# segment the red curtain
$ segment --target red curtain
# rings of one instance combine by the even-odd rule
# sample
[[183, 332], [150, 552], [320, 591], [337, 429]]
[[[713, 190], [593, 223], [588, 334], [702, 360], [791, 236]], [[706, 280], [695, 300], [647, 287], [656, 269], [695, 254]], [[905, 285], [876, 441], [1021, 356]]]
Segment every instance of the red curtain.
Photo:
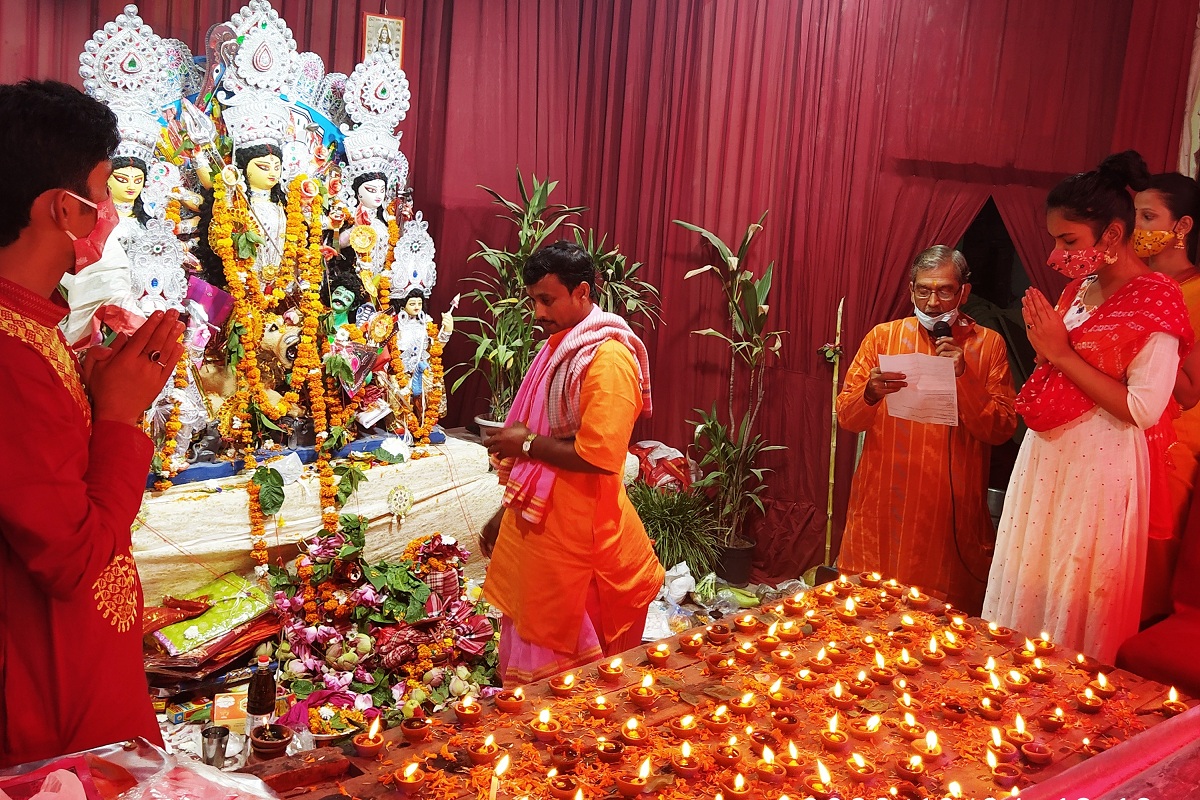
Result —
[[[829, 454], [831, 369], [816, 349], [833, 338], [838, 300], [846, 297], [843, 341], [849, 358], [870, 326], [908, 311], [907, 271], [915, 253], [932, 244], [956, 242], [988, 196], [993, 194], [1037, 286], [1050, 289], [1055, 277], [1038, 273], [1048, 248], [1038, 222], [1045, 189], [1063, 175], [1095, 165], [1116, 141], [1143, 148], [1179, 135], [1176, 121], [1147, 107], [1125, 140], [1113, 131], [1134, 86], [1126, 56], [1127, 40], [1147, 23], [1141, 0], [933, 0], [805, 0], [392, 0], [388, 2], [276, 1], [303, 48], [320, 52], [329, 68], [347, 71], [357, 58], [362, 11], [406, 17], [405, 66], [415, 93], [402, 144], [411, 161], [417, 207], [424, 211], [438, 246], [439, 283], [430, 306], [442, 309], [475, 264], [466, 262], [478, 239], [497, 243], [510, 232], [477, 184], [515, 195], [514, 168], [560, 180], [556, 200], [591, 207], [581, 222], [609, 235], [663, 291], [665, 324], [645, 336], [653, 358], [656, 416], [637, 432], [679, 446], [689, 441], [693, 410], [722, 396], [728, 365], [720, 346], [689, 331], [723, 324], [719, 291], [707, 276], [684, 282], [683, 273], [714, 258], [696, 236], [670, 223], [683, 218], [735, 240], [766, 209], [770, 214], [751, 254], [756, 272], [775, 262], [772, 325], [788, 331], [782, 359], [769, 373], [765, 437], [789, 449], [771, 460], [770, 510], [760, 527], [757, 578], [791, 577], [823, 555]], [[78, 53], [93, 29], [120, 12], [121, 0], [92, 0], [85, 15], [69, 0], [1, 0], [0, 80], [34, 74], [74, 80]], [[167, 1], [145, 12], [156, 32], [198, 45], [208, 26], [231, 15], [236, 3]], [[1191, 42], [1173, 34], [1155, 40], [1155, 57], [1164, 72], [1186, 74]], [[844, 508], [853, 465], [854, 437], [839, 438], [837, 528]], [[451, 400], [450, 424], [460, 424], [480, 409], [468, 385]], [[467, 358], [465, 339], [452, 339], [447, 364]], [[1193, 22], [1197, 0], [1170, 0], [1191, 8]]]

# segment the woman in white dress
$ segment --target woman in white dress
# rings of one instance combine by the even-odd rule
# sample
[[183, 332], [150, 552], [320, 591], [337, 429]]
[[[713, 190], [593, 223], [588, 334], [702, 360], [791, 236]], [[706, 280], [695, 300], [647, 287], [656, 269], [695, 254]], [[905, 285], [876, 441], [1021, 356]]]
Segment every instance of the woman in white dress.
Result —
[[1109, 157], [1095, 170], [1065, 178], [1047, 197], [1047, 227], [1057, 246], [1048, 263], [1071, 279], [1055, 308], [1034, 288], [1023, 299], [1023, 315], [1039, 364], [1017, 398], [1017, 408], [1029, 426], [1008, 489], [983, 609], [984, 617], [1028, 634], [1044, 631], [1061, 644], [1111, 663], [1122, 640], [1137, 632], [1144, 573], [1151, 475], [1160, 468], [1173, 435], [1169, 405], [1182, 352], [1189, 350], [1193, 337], [1182, 297], [1175, 282], [1149, 271], [1130, 248], [1135, 209], [1128, 189], [1143, 190], [1149, 177], [1144, 161], [1133, 150]]

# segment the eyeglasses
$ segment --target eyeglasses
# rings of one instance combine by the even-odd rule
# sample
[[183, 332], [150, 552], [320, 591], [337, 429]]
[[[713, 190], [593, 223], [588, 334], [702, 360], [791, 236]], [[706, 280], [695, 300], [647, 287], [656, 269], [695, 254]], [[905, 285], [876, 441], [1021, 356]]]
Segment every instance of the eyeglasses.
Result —
[[961, 291], [961, 286], [955, 289], [948, 287], [940, 287], [935, 290], [926, 287], [913, 285], [912, 290], [916, 298], [920, 300], [927, 300], [934, 294], [942, 301], [950, 301], [956, 298]]

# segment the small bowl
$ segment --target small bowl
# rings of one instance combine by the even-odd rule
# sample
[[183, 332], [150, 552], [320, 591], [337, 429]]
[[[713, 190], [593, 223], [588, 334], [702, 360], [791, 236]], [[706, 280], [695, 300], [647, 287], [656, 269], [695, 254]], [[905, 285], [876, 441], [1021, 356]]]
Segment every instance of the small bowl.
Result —
[[287, 726], [276, 724], [268, 724], [255, 727], [250, 733], [251, 744], [255, 755], [264, 758], [272, 758], [285, 752], [294, 737], [294, 732]]
[[1044, 745], [1037, 742], [1032, 742], [1021, 745], [1021, 749], [1022, 754], [1029, 763], [1040, 766], [1050, 763], [1053, 757], [1052, 751]]
[[955, 723], [962, 722], [966, 717], [968, 712], [967, 708], [957, 703], [944, 702], [940, 704], [939, 708], [943, 716], [948, 722]]
[[432, 732], [432, 726], [429, 719], [422, 717], [414, 717], [403, 720], [400, 726], [403, 737], [408, 743], [417, 743], [422, 742], [428, 739]]

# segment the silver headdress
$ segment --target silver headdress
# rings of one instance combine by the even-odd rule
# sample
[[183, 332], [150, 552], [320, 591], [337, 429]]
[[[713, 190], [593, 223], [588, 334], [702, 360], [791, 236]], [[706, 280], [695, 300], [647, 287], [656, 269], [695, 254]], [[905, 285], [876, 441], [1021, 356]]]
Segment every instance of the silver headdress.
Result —
[[118, 120], [118, 131], [121, 140], [114, 154], [115, 157], [136, 157], [148, 165], [154, 160], [154, 153], [162, 132], [162, 125], [156, 117], [143, 110], [120, 107], [116, 107], [114, 111]]
[[354, 129], [344, 124], [347, 164], [343, 171], [345, 191], [349, 194], [355, 179], [364, 174], [378, 172], [386, 177], [389, 193], [393, 194], [406, 184], [408, 173], [408, 162], [399, 149], [400, 135], [395, 132], [397, 126], [405, 117], [410, 106], [411, 96], [408, 80], [390, 53], [377, 50], [359, 64], [346, 80], [343, 98], [346, 114], [355, 124]]
[[250, 0], [228, 23], [240, 40], [223, 76], [221, 100], [225, 105], [223, 115], [228, 133], [238, 149], [266, 144], [282, 147], [290, 122], [290, 112], [281, 95], [286, 93], [297, 75], [300, 67], [300, 60], [290, 28], [266, 0]]

